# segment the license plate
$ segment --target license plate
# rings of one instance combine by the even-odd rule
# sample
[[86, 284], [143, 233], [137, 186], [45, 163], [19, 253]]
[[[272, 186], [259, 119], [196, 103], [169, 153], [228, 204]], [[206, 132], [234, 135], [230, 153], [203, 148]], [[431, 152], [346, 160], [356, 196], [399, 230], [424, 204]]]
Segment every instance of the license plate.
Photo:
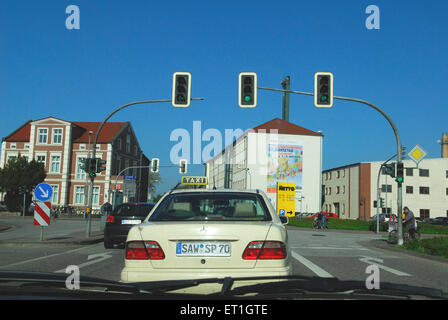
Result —
[[231, 252], [231, 246], [230, 242], [221, 242], [211, 241], [207, 242], [199, 241], [187, 241], [183, 242], [178, 242], [176, 246], [176, 256], [216, 256], [225, 257], [230, 256]]
[[141, 220], [122, 220], [122, 224], [140, 224], [141, 222]]

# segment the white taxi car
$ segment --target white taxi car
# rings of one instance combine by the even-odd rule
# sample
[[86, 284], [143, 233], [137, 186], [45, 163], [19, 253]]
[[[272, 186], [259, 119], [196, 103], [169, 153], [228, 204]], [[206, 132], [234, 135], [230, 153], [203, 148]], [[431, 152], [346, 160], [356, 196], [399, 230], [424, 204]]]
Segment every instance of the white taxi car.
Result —
[[292, 271], [286, 226], [287, 218], [278, 216], [266, 195], [262, 191], [216, 190], [175, 190], [166, 194], [156, 205], [142, 224], [133, 227], [129, 232], [126, 243], [125, 258], [125, 266], [121, 273], [121, 282], [134, 282], [234, 277], [289, 276]]

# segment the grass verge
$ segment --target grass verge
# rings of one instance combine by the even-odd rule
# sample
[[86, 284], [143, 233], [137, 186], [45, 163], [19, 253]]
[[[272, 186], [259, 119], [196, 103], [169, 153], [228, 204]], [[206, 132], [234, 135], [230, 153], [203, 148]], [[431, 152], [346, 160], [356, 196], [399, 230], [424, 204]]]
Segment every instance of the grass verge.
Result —
[[418, 240], [414, 240], [406, 242], [401, 246], [393, 246], [403, 250], [407, 250], [426, 254], [430, 255], [443, 257], [448, 259], [448, 237], [436, 237], [432, 238]]
[[[351, 230], [366, 231], [371, 231], [375, 229], [370, 228], [371, 223], [367, 221], [356, 220], [342, 219], [328, 219], [327, 225], [329, 229]], [[420, 223], [418, 226], [421, 234], [444, 234], [448, 235], [448, 226], [434, 225]], [[308, 228], [312, 228], [313, 219], [301, 218], [290, 218], [288, 225], [297, 227]], [[382, 231], [387, 231], [387, 223], [379, 230]]]

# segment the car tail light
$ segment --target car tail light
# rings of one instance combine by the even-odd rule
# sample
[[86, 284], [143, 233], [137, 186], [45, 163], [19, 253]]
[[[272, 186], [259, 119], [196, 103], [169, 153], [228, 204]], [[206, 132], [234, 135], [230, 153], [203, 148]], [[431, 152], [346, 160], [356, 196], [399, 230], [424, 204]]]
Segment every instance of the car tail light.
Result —
[[158, 243], [154, 241], [131, 241], [126, 244], [126, 259], [131, 260], [161, 260], [165, 258], [164, 252]]
[[110, 215], [106, 218], [106, 223], [113, 223], [114, 221], [114, 216]]
[[259, 259], [285, 259], [287, 255], [286, 248], [285, 244], [281, 242], [277, 241], [254, 241], [249, 243], [245, 250], [244, 250], [242, 258], [246, 260]]

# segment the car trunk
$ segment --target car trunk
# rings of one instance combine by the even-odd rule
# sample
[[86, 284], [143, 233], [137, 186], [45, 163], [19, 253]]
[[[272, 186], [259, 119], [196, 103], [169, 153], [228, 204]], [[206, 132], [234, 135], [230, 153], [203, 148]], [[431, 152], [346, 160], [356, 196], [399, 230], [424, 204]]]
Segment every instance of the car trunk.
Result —
[[272, 223], [269, 221], [234, 221], [204, 222], [190, 222], [178, 223], [174, 226], [170, 223], [158, 222], [149, 224], [155, 227], [147, 227], [142, 229], [141, 236], [143, 240], [157, 241], [163, 250], [166, 258], [162, 260], [150, 260], [152, 267], [158, 269], [212, 269], [216, 268], [223, 269], [230, 268], [235, 269], [241, 269], [254, 268], [257, 260], [243, 260], [242, 257], [244, 251], [248, 244], [253, 241], [264, 241], [267, 237]]

